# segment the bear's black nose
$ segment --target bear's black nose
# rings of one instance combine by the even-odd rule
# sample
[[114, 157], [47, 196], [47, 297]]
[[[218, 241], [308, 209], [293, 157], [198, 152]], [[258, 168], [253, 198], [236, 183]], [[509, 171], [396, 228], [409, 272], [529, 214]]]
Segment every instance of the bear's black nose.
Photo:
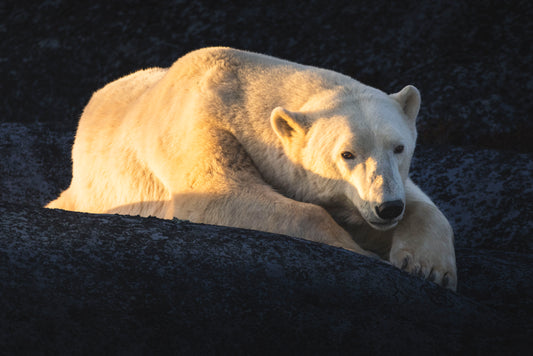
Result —
[[405, 206], [401, 200], [395, 200], [386, 202], [385, 202], [375, 207], [376, 212], [378, 216], [382, 219], [387, 220], [393, 219], [401, 215]]

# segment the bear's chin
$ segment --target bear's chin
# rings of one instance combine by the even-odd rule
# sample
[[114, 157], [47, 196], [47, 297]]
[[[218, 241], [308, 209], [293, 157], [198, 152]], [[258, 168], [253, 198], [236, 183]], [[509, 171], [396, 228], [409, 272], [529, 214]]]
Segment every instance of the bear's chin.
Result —
[[397, 221], [389, 222], [373, 222], [367, 221], [367, 222], [370, 226], [372, 228], [376, 230], [382, 231], [386, 231], [394, 228], [398, 225], [399, 221], [398, 219]]

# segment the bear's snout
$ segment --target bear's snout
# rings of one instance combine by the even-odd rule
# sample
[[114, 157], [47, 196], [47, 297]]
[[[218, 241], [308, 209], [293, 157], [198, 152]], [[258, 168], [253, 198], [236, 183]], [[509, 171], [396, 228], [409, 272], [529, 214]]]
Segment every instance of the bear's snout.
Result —
[[398, 217], [403, 213], [404, 207], [404, 203], [400, 200], [395, 200], [393, 201], [388, 201], [381, 204], [375, 207], [376, 214], [383, 220], [390, 220], [394, 219]]

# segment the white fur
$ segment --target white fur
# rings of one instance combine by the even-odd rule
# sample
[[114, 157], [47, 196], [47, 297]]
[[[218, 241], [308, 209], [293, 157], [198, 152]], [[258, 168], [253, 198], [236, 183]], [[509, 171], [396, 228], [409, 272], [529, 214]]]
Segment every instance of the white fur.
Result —
[[[94, 94], [81, 118], [73, 149], [73, 178], [70, 187], [47, 207], [98, 213], [116, 213], [186, 219], [191, 221], [240, 227], [280, 233], [326, 243], [369, 255], [376, 253], [398, 266], [433, 279], [454, 289], [456, 280], [453, 234], [448, 222], [431, 201], [407, 177], [416, 139], [415, 123], [420, 104], [420, 97], [415, 87], [408, 86], [398, 93], [389, 95], [335, 72], [297, 64], [267, 56], [228, 48], [207, 48], [186, 54], [168, 69], [155, 68], [134, 73], [109, 84]], [[376, 205], [399, 199], [407, 205], [403, 213], [392, 220], [381, 219], [376, 212]], [[344, 152], [353, 154], [353, 159], [342, 158]], [[393, 153], [401, 144], [403, 152]]]

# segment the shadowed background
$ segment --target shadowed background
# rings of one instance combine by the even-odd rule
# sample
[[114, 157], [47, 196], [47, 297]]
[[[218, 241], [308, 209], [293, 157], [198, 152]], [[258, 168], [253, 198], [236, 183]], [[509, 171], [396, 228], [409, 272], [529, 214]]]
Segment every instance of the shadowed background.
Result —
[[[311, 1], [305, 2], [267, 1], [248, 2], [228, 1], [56, 1], [8, 1], [0, 4], [0, 59], [2, 71], [0, 94], [0, 335], [7, 350], [17, 354], [35, 350], [63, 354], [104, 351], [111, 353], [200, 352], [304, 351], [349, 353], [355, 350], [390, 352], [520, 351], [533, 335], [532, 233], [533, 229], [533, 122], [531, 118], [533, 11], [528, 1], [402, 1]], [[263, 233], [133, 217], [99, 216], [41, 209], [71, 182], [70, 151], [78, 119], [91, 94], [106, 83], [141, 68], [169, 65], [188, 51], [211, 45], [227, 45], [339, 71], [387, 92], [395, 92], [412, 83], [420, 89], [423, 101], [418, 123], [419, 139], [411, 176], [448, 215], [456, 234], [459, 283], [457, 295], [388, 267], [331, 247]]]

